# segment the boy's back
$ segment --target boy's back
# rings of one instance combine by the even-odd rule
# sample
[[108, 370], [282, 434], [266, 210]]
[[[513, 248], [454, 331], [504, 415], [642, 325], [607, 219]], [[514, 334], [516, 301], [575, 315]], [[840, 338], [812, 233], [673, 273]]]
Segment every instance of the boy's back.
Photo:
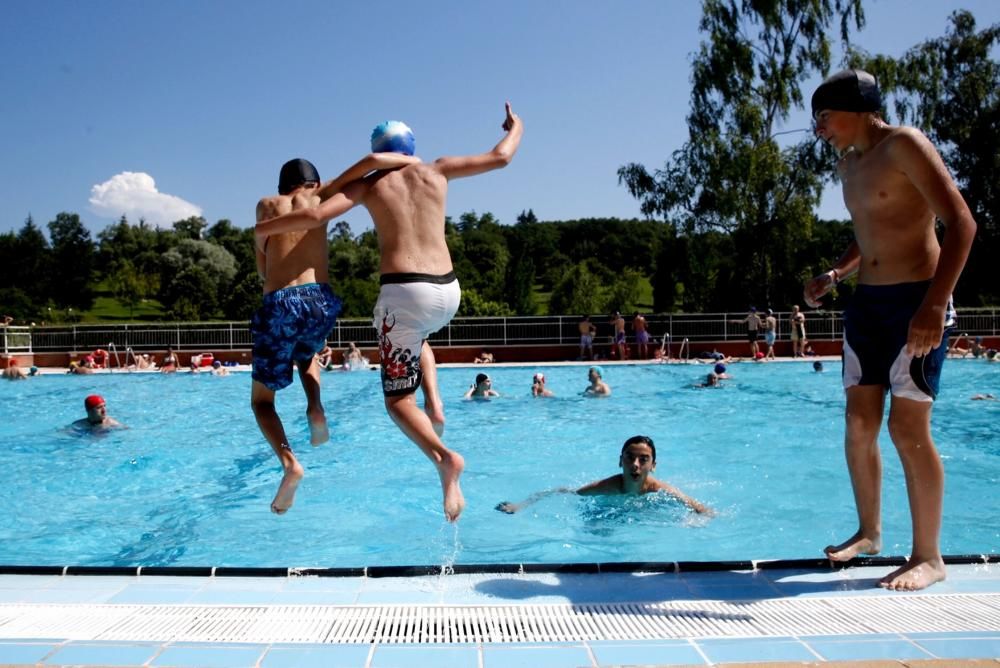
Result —
[[[268, 236], [263, 248], [258, 247], [258, 253], [264, 257], [258, 259], [265, 279], [264, 294], [286, 287], [311, 283], [329, 284], [328, 272], [327, 224], [309, 230], [289, 232]], [[315, 189], [289, 195], [279, 195], [261, 199], [257, 207], [257, 220], [262, 221], [296, 210], [317, 206], [321, 201]]]
[[370, 189], [364, 203], [371, 215], [377, 232], [380, 251], [380, 274], [411, 272], [439, 275], [451, 272], [452, 264], [445, 238], [444, 220], [448, 180], [435, 165], [422, 163], [408, 166], [390, 173], [380, 173], [372, 177]]

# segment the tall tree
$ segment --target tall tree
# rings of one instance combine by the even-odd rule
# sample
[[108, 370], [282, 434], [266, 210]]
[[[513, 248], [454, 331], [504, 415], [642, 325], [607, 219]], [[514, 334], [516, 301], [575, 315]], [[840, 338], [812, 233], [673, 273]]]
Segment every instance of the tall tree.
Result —
[[58, 213], [56, 219], [47, 224], [52, 247], [51, 281], [53, 286], [58, 286], [58, 290], [53, 290], [52, 297], [57, 306], [76, 309], [80, 311], [91, 309], [94, 300], [93, 281], [96, 265], [96, 249], [89, 232], [84, 226], [76, 213]]
[[804, 101], [800, 83], [811, 75], [828, 71], [830, 64], [829, 28], [838, 21], [841, 38], [847, 43], [851, 24], [860, 28], [865, 20], [860, 0], [704, 0], [700, 30], [707, 35], [693, 61], [691, 110], [688, 117], [689, 139], [662, 168], [652, 173], [636, 162], [619, 168], [619, 179], [640, 202], [645, 215], [659, 214], [678, 223], [686, 233], [714, 229], [733, 235], [737, 264], [744, 269], [727, 291], [729, 308], [742, 308], [748, 300], [763, 304], [799, 293], [802, 287], [793, 284], [795, 248], [807, 238], [822, 191], [821, 162], [812, 137], [783, 150], [776, 139], [794, 107], [801, 107]]
[[978, 225], [977, 238], [956, 293], [963, 303], [1000, 304], [1000, 286], [993, 263], [1000, 252], [1000, 223], [998, 209], [1000, 202], [1000, 92], [1000, 63], [991, 57], [1000, 41], [1000, 22], [977, 32], [975, 19], [969, 11], [956, 11], [950, 17], [946, 35], [927, 40], [910, 49], [899, 59], [857, 51], [851, 54], [851, 63], [877, 75], [882, 93], [894, 100], [893, 108], [900, 121], [920, 127], [938, 148], [957, 182]]

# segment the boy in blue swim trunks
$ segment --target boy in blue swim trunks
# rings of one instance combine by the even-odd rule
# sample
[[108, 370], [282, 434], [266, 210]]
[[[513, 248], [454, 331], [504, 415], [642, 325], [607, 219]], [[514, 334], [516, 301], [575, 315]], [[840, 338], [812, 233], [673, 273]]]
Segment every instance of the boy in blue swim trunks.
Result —
[[[443, 157], [429, 163], [409, 164], [395, 171], [380, 172], [350, 184], [317, 207], [299, 210], [263, 224], [270, 230], [299, 230], [322, 224], [358, 203], [364, 203], [373, 220], [380, 249], [380, 292], [373, 314], [373, 323], [378, 333], [381, 359], [384, 402], [390, 417], [436, 466], [442, 488], [444, 514], [448, 521], [456, 521], [466, 505], [458, 480], [465, 466], [461, 455], [445, 446], [441, 438], [444, 428], [443, 404], [437, 383], [435, 358], [426, 338], [449, 323], [459, 307], [460, 291], [445, 238], [445, 207], [449, 181], [505, 167], [517, 152], [523, 131], [522, 122], [507, 103], [503, 127], [507, 134], [489, 151], [475, 155]], [[402, 123], [390, 121], [377, 126], [372, 135], [372, 150], [413, 154], [413, 133]], [[423, 389], [424, 408], [417, 406], [415, 391]]]
[[328, 441], [329, 433], [320, 395], [319, 367], [314, 358], [316, 352], [322, 350], [342, 305], [329, 287], [326, 223], [307, 230], [290, 231], [269, 227], [262, 222], [277, 215], [316, 205], [338, 192], [344, 184], [373, 170], [408, 164], [416, 159], [405, 156], [388, 155], [368, 155], [337, 178], [321, 186], [317, 169], [308, 160], [292, 159], [282, 167], [279, 178], [279, 195], [261, 199], [257, 206], [256, 255], [258, 270], [264, 280], [263, 304], [253, 317], [251, 325], [254, 341], [251, 403], [258, 425], [282, 464], [284, 475], [271, 505], [273, 513], [283, 514], [292, 506], [295, 492], [304, 472], [293, 452], [274, 406], [275, 392], [288, 386], [293, 379], [293, 365], [297, 367], [307, 399], [307, 413], [313, 446]]
[[[859, 554], [876, 554], [881, 548], [881, 463], [877, 440], [883, 416], [886, 389], [891, 392], [888, 428], [903, 465], [913, 526], [913, 546], [907, 563], [881, 580], [879, 585], [893, 590], [918, 590], [946, 578], [939, 543], [944, 483], [943, 467], [930, 435], [930, 414], [946, 349], [947, 329], [955, 319], [950, 298], [968, 256], [977, 225], [935, 148], [917, 128], [888, 126], [880, 117], [881, 99], [875, 78], [866, 72], [848, 69], [825, 80], [811, 97], [817, 135], [841, 153], [838, 170], [856, 238], [830, 270], [806, 283], [804, 296], [813, 308], [836, 283], [857, 272], [859, 285], [845, 317], [843, 380], [847, 397], [845, 449], [859, 520], [859, 530], [845, 542], [825, 549], [831, 561], [847, 561]], [[941, 245], [935, 231], [936, 219], [946, 226]]]

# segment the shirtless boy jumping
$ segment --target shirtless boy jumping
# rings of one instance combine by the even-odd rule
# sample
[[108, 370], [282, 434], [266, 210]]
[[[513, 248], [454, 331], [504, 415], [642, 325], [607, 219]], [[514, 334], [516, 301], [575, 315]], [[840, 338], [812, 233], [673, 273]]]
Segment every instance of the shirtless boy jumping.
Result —
[[[832, 269], [805, 284], [805, 299], [811, 307], [837, 283], [857, 272], [859, 285], [845, 314], [843, 379], [847, 397], [845, 449], [860, 525], [856, 533], [843, 543], [825, 548], [830, 560], [847, 561], [859, 554], [876, 554], [881, 548], [880, 490], [882, 465], [876, 440], [882, 422], [886, 389], [891, 392], [888, 427], [904, 469], [913, 529], [913, 546], [908, 562], [882, 579], [879, 585], [893, 590], [919, 590], [946, 578], [939, 544], [944, 482], [943, 466], [931, 439], [930, 417], [946, 349], [946, 330], [955, 320], [950, 298], [968, 256], [977, 225], [935, 148], [918, 129], [888, 125], [880, 117], [881, 99], [875, 78], [865, 71], [847, 70], [831, 76], [818, 87], [811, 100], [817, 135], [843, 155], [838, 165], [845, 202], [853, 221], [855, 239]], [[935, 232], [936, 219], [946, 227], [940, 246]]]
[[341, 303], [329, 287], [326, 224], [308, 230], [261, 234], [260, 221], [297, 209], [316, 205], [338, 191], [341, 185], [376, 169], [386, 169], [417, 161], [407, 155], [368, 155], [339, 177], [321, 186], [317, 170], [308, 160], [293, 159], [280, 168], [279, 195], [262, 198], [257, 205], [256, 254], [258, 271], [264, 280], [264, 302], [250, 323], [254, 339], [251, 405], [258, 425], [282, 464], [284, 475], [271, 505], [273, 513], [283, 514], [292, 506], [296, 489], [303, 475], [303, 469], [293, 453], [274, 404], [275, 392], [291, 384], [293, 363], [297, 366], [308, 404], [307, 413], [313, 446], [328, 441], [329, 433], [320, 395], [320, 367], [315, 361], [315, 353], [322, 349], [339, 313]]
[[[458, 480], [465, 466], [462, 456], [446, 447], [440, 438], [444, 428], [444, 409], [437, 383], [435, 359], [426, 337], [449, 323], [459, 307], [460, 291], [445, 238], [445, 205], [449, 181], [505, 167], [511, 161], [519, 145], [523, 131], [522, 122], [507, 103], [503, 128], [507, 133], [493, 149], [479, 155], [443, 157], [431, 163], [411, 164], [395, 171], [380, 172], [344, 187], [342, 191], [315, 208], [298, 210], [258, 226], [258, 235], [307, 229], [320, 225], [362, 202], [371, 214], [379, 242], [381, 289], [372, 320], [379, 336], [384, 402], [390, 417], [436, 466], [443, 491], [445, 517], [455, 522], [466, 505]], [[403, 123], [389, 122], [379, 125], [372, 134], [372, 150], [413, 154], [413, 135]], [[419, 408], [414, 394], [419, 386], [423, 388], [424, 409]]]

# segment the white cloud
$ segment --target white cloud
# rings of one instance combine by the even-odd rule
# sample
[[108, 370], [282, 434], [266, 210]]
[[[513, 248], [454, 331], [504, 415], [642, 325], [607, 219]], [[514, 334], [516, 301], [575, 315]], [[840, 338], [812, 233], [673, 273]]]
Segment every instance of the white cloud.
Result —
[[201, 208], [176, 196], [158, 192], [153, 177], [143, 172], [130, 172], [126, 171], [92, 187], [89, 202], [94, 213], [104, 217], [115, 218], [126, 215], [130, 222], [135, 223], [141, 218], [152, 224], [159, 226], [168, 226], [178, 220], [201, 215]]

